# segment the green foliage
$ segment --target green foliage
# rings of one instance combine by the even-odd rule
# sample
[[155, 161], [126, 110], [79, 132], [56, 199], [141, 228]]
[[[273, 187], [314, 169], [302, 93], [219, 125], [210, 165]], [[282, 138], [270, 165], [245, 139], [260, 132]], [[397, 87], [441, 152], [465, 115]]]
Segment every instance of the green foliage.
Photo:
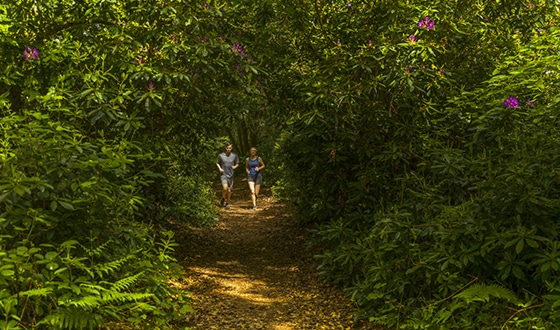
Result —
[[0, 242], [1, 261], [0, 300], [3, 307], [2, 328], [92, 328], [125, 323], [138, 328], [169, 328], [189, 310], [187, 294], [174, 289], [169, 280], [181, 272], [173, 256], [173, 235], [162, 230], [170, 219], [193, 223], [211, 224], [215, 217], [208, 175], [198, 175], [215, 161], [214, 139], [224, 120], [244, 113], [228, 107], [227, 97], [254, 86], [254, 75], [258, 72], [250, 61], [232, 52], [232, 44], [239, 40], [222, 16], [236, 15], [236, 7], [217, 4], [210, 9], [177, 1], [165, 2], [96, 1], [78, 6], [69, 2], [52, 0], [39, 3], [15, 0], [3, 2], [0, 8], [0, 61], [7, 64], [0, 67], [0, 229], [5, 234]]
[[[557, 10], [554, 2], [522, 3], [513, 2], [439, 1], [383, 1], [374, 3], [308, 2], [275, 7], [282, 17], [295, 17], [289, 22], [292, 33], [304, 42], [285, 43], [293, 65], [277, 74], [293, 82], [284, 106], [290, 112], [277, 149], [284, 174], [276, 191], [293, 203], [301, 220], [317, 224], [313, 241], [322, 247], [320, 270], [327, 280], [344, 284], [364, 316], [375, 322], [400, 329], [438, 329], [557, 328], [557, 318], [550, 311], [554, 302], [541, 298], [556, 283], [559, 215], [557, 115]], [[462, 300], [478, 288], [465, 289], [474, 277], [490, 291], [478, 301]], [[435, 22], [433, 29], [417, 25], [426, 16]], [[516, 97], [519, 104], [512, 108], [502, 104], [510, 96]], [[505, 293], [513, 292], [520, 301]]]
[[[35, 247], [31, 244], [13, 249], [7, 249], [3, 246], [0, 283], [1, 301], [3, 312], [2, 318], [7, 322], [16, 321], [18, 325], [25, 327], [57, 329], [69, 329], [98, 328], [110, 320], [126, 320], [138, 326], [163, 326], [169, 322], [165, 317], [165, 310], [179, 315], [189, 310], [175, 311], [178, 305], [184, 304], [185, 294], [171, 289], [163, 279], [178, 273], [168, 267], [169, 263], [176, 261], [168, 255], [173, 251], [172, 234], [157, 244], [146, 237], [147, 231], [136, 227], [136, 235], [143, 236], [143, 244], [128, 252], [124, 258], [114, 259], [110, 256], [110, 243], [99, 248], [89, 249], [75, 240], [63, 242], [59, 245], [44, 244], [40, 247]], [[94, 243], [96, 238], [91, 237], [89, 244]]]
[[519, 303], [519, 298], [510, 290], [496, 284], [486, 285], [478, 283], [472, 285], [458, 294], [453, 297], [456, 299], [461, 299], [469, 303], [479, 301], [488, 302], [490, 299], [492, 297], [504, 299], [508, 302], [515, 303]]
[[[404, 329], [557, 328], [560, 257], [559, 227], [560, 201], [558, 162], [558, 14], [556, 2], [404, 1], [349, 2], [285, 1], [187, 3], [180, 1], [94, 1], [80, 6], [62, 1], [32, 2], [9, 0], [0, 5], [0, 62], [8, 64], [0, 68], [0, 226], [1, 230], [0, 300], [3, 316], [0, 326], [7, 329], [32, 327], [91, 328], [124, 321], [137, 327], [166, 328], [190, 308], [168, 282], [178, 267], [172, 256], [174, 235], [160, 230], [171, 221], [210, 226], [217, 215], [209, 182], [214, 181], [216, 148], [222, 136], [232, 140], [241, 155], [254, 144], [272, 155], [266, 160], [279, 197], [291, 202], [301, 220], [317, 225], [313, 241], [323, 247], [321, 273], [329, 280], [345, 285], [364, 316], [375, 322]], [[508, 97], [515, 97], [519, 104], [502, 104]]]

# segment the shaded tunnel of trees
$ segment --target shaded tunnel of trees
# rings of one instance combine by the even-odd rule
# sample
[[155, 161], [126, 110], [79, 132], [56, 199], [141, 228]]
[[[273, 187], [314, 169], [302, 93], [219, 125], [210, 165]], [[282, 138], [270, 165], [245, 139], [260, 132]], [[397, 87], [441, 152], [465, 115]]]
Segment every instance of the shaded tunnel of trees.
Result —
[[242, 159], [253, 145], [267, 158], [267, 180], [276, 197], [294, 207], [295, 221], [314, 227], [311, 243], [321, 248], [319, 271], [326, 281], [343, 286], [358, 307], [357, 316], [391, 329], [556, 329], [560, 328], [560, 179], [559, 102], [559, 6], [556, 1], [400, 0], [360, 1], [220, 1], [136, 0], [42, 1], [6, 0], [0, 6], [0, 329], [94, 329], [113, 321], [135, 328], [172, 329], [174, 321], [190, 311], [187, 293], [172, 288], [168, 279], [182, 276], [173, 254], [174, 234], [168, 227], [169, 219], [190, 226], [212, 226], [219, 214], [211, 184], [216, 181], [215, 160], [225, 141], [232, 141]]

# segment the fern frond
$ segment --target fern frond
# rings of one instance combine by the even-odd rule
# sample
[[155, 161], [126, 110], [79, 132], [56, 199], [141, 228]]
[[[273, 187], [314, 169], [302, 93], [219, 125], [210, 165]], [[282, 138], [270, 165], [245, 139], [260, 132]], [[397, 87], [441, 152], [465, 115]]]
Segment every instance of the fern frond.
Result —
[[113, 241], [109, 240], [99, 245], [92, 248], [89, 248], [85, 246], [80, 244], [80, 247], [91, 257], [96, 257], [100, 256]]
[[58, 301], [61, 306], [67, 305], [65, 306], [70, 306], [79, 307], [85, 309], [90, 309], [95, 308], [101, 305], [101, 297], [91, 296], [86, 296], [76, 300]]
[[101, 295], [101, 292], [107, 290], [102, 286], [89, 283], [82, 283], [79, 287], [83, 289], [81, 290], [91, 294], [97, 295]]
[[37, 289], [32, 289], [24, 291], [19, 292], [19, 295], [24, 296], [32, 297], [33, 296], [39, 296], [44, 297], [51, 293], [52, 292], [52, 288], [39, 288]]
[[508, 302], [516, 304], [520, 302], [519, 298], [509, 289], [502, 286], [496, 284], [492, 284], [476, 283], [471, 286], [455, 296], [454, 299], [456, 298], [461, 299], [469, 303], [476, 301], [480, 301], [487, 302], [490, 300], [490, 297], [494, 297], [504, 299]]
[[97, 328], [103, 324], [103, 320], [102, 316], [96, 313], [88, 312], [82, 309], [76, 308], [63, 308], [65, 309], [60, 309], [56, 312], [47, 316], [37, 324], [49, 326], [50, 329], [93, 329]]
[[108, 303], [119, 302], [121, 303], [126, 302], [134, 302], [148, 299], [152, 298], [155, 294], [143, 293], [127, 293], [112, 291], [104, 291], [103, 294], [103, 302], [110, 302]]
[[103, 277], [103, 273], [108, 274], [122, 267], [127, 261], [136, 257], [135, 255], [130, 254], [120, 259], [112, 261], [106, 263], [93, 265], [92, 270], [96, 272], [100, 277]]
[[127, 289], [137, 282], [139, 278], [141, 278], [144, 274], [144, 272], [140, 272], [140, 273], [121, 279], [114, 283], [111, 283], [111, 290], [120, 291]]

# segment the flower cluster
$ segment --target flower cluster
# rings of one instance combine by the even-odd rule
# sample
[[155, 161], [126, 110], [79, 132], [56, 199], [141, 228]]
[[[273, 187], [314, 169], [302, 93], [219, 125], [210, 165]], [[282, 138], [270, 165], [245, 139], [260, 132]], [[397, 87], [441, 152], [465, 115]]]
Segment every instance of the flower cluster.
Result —
[[251, 60], [252, 62], [252, 57], [248, 55], [246, 55], [242, 45], [238, 42], [235, 42], [232, 46], [232, 51], [239, 56], [240, 59], [244, 59], [250, 62]]
[[39, 53], [37, 49], [34, 47], [27, 46], [23, 52], [24, 58], [26, 61], [29, 60], [34, 60], [38, 58], [39, 57]]
[[429, 30], [433, 29], [435, 24], [434, 20], [433, 20], [426, 16], [427, 17], [422, 18], [418, 23], [417, 26], [421, 28], [425, 28]]
[[408, 42], [409, 40], [410, 44], [413, 44], [417, 42], [418, 40], [416, 36], [415, 35], [411, 35], [408, 38]]
[[518, 102], [517, 98], [513, 97], [514, 96], [510, 96], [504, 100], [502, 104], [504, 106], [508, 108], [516, 108], [519, 106], [519, 102]]
[[235, 42], [232, 46], [232, 50], [233, 52], [238, 54], [242, 57], [246, 56], [242, 46], [239, 42]]

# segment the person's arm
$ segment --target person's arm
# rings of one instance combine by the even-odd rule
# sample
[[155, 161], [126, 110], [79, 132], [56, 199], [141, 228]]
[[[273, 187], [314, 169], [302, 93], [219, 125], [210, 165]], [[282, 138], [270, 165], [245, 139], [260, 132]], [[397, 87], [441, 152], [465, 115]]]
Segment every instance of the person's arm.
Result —
[[218, 157], [218, 162], [217, 160], [216, 164], [220, 172], [221, 173], [225, 172], [224, 171], [222, 167], [220, 165], [220, 160]]
[[236, 156], [235, 163], [232, 167], [233, 171], [234, 170], [239, 166], [239, 160], [238, 156]]
[[255, 169], [258, 171], [259, 171], [265, 168], [265, 166], [264, 162], [260, 156], [259, 158], [259, 162], [260, 166]]
[[248, 174], [250, 173], [249, 164], [249, 158], [246, 158], [246, 173]]

